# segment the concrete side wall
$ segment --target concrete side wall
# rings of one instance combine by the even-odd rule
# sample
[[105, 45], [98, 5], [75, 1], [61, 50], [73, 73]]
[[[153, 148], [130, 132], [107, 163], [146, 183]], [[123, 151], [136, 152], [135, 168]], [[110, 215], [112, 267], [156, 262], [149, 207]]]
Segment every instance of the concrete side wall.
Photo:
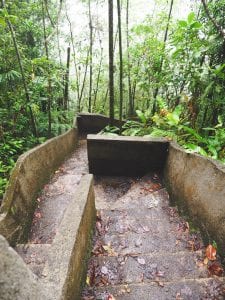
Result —
[[0, 236], [0, 300], [22, 300], [26, 299], [33, 300], [44, 299], [44, 289], [40, 287], [39, 283], [33, 273], [29, 269], [20, 256], [9, 246], [7, 241], [5, 240], [3, 236]]
[[82, 179], [72, 201], [66, 211], [58, 232], [57, 233], [52, 246], [48, 264], [43, 273], [46, 277], [44, 280], [43, 284], [48, 287], [48, 292], [45, 298], [47, 300], [74, 300], [80, 299], [81, 287], [85, 281], [87, 262], [91, 250], [92, 236], [96, 214], [93, 183], [93, 175], [85, 175]]
[[[99, 114], [92, 114], [86, 113], [82, 113], [78, 115], [77, 119], [77, 123], [78, 129], [80, 134], [84, 134], [97, 133], [101, 131], [103, 129], [108, 125], [109, 125], [109, 118], [103, 115]], [[120, 128], [121, 122], [118, 120], [114, 120], [114, 125]], [[125, 123], [123, 122], [121, 123], [123, 124]]]
[[223, 257], [225, 252], [225, 169], [224, 165], [210, 159], [194, 154], [188, 154], [176, 144], [171, 143], [169, 149], [169, 154], [165, 169], [165, 180], [171, 199], [182, 209], [187, 209], [193, 220], [198, 224], [205, 234], [206, 238], [209, 234], [211, 238], [217, 242]]
[[100, 135], [88, 135], [87, 141], [88, 149], [89, 170], [91, 174], [102, 175], [142, 175], [151, 170], [162, 170], [165, 164], [169, 144], [167, 140], [163, 139], [152, 139], [137, 137], [115, 137]]
[[58, 137], [52, 139], [39, 146], [36, 147], [20, 156], [10, 178], [9, 184], [4, 197], [1, 209], [0, 220], [0, 233], [13, 245], [17, 243], [22, 242], [26, 239], [26, 235], [34, 212], [37, 194], [43, 186], [45, 182], [47, 182], [54, 171], [62, 162], [69, 153], [76, 147], [77, 141], [77, 130], [73, 128], [66, 133]]

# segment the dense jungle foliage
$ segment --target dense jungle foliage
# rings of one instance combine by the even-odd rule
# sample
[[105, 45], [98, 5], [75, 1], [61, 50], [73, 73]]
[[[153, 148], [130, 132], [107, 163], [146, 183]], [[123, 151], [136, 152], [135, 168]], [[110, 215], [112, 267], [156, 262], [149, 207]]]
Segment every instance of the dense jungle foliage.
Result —
[[[108, 83], [108, 52], [106, 22], [101, 13], [102, 8], [107, 11], [108, 1], [81, 0], [85, 11], [83, 24], [78, 33], [73, 24], [68, 0], [0, 0], [0, 11], [0, 198], [2, 197], [11, 171], [20, 154], [48, 138], [61, 133], [71, 127], [76, 112], [85, 111], [107, 114], [113, 110], [116, 118], [128, 119], [122, 129], [108, 126], [103, 133], [130, 135], [153, 136], [163, 136], [177, 141], [189, 151], [195, 152], [225, 161], [225, 103], [224, 99], [225, 89], [225, 0], [203, 0], [189, 1], [193, 10], [187, 14], [186, 20], [174, 17], [174, 13], [179, 5], [179, 1], [156, 0], [154, 11], [150, 11], [144, 21], [133, 26], [130, 18], [133, 2], [128, 0], [114, 2], [114, 32], [111, 53], [114, 58], [113, 70], [114, 76], [113, 105], [108, 99], [113, 95]], [[78, 10], [71, 13], [78, 16]]]

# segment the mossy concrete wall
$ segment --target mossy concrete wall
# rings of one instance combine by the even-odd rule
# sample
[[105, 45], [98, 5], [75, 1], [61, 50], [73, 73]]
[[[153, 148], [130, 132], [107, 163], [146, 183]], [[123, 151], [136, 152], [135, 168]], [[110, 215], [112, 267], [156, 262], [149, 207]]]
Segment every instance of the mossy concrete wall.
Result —
[[82, 179], [65, 213], [52, 245], [49, 251], [45, 268], [41, 279], [36, 277], [29, 269], [22, 259], [9, 245], [3, 236], [0, 235], [0, 300], [22, 300], [26, 299], [33, 300], [77, 300], [81, 298], [81, 294], [82, 284], [85, 283], [87, 263], [91, 249], [92, 237], [96, 215], [93, 179], [93, 175], [85, 175]]
[[225, 257], [225, 176], [225, 166], [218, 162], [201, 156], [197, 154], [193, 154], [187, 153], [175, 143], [170, 143], [169, 152], [164, 174], [165, 178], [165, 182], [172, 201], [182, 209], [186, 210], [204, 233], [206, 238], [206, 242], [209, 243], [209, 237], [217, 242], [222, 256]]
[[[83, 134], [98, 133], [108, 125], [109, 125], [109, 118], [105, 116], [100, 114], [80, 113], [77, 118], [77, 124], [79, 132], [79, 134]], [[118, 127], [119, 127], [124, 124], [123, 120], [121, 123], [119, 120], [114, 120], [114, 125]]]
[[106, 135], [88, 135], [87, 140], [88, 151], [89, 169], [90, 173], [98, 175], [142, 175], [149, 171], [162, 170], [166, 161], [169, 142], [165, 139], [134, 137], [108, 136]]
[[23, 242], [27, 238], [27, 234], [32, 219], [38, 193], [43, 186], [49, 179], [51, 175], [54, 171], [71, 151], [75, 149], [77, 142], [77, 129], [73, 128], [64, 134], [49, 140], [43, 144], [34, 148], [20, 156], [13, 170], [10, 178], [9, 185], [4, 196], [0, 212], [0, 234], [4, 236], [12, 245]]
[[44, 288], [42, 288], [35, 275], [29, 270], [27, 266], [19, 255], [10, 247], [8, 243], [3, 236], [0, 235], [0, 300], [23, 300], [27, 299], [30, 300], [37, 300], [44, 299]]
[[96, 214], [93, 181], [93, 175], [85, 175], [81, 180], [73, 200], [68, 207], [52, 245], [50, 256], [48, 260], [48, 264], [44, 270], [43, 274], [46, 276], [43, 283], [48, 289], [45, 299], [48, 300], [77, 300], [81, 298], [81, 292], [82, 284], [85, 284], [86, 280], [86, 274], [87, 262], [91, 249], [92, 239], [92, 235], [94, 228]]

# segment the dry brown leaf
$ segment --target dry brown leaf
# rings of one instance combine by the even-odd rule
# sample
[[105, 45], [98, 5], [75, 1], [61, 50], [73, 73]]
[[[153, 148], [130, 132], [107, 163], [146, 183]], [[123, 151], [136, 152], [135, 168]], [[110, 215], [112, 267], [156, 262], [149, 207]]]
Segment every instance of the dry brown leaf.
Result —
[[224, 271], [223, 270], [223, 269], [220, 263], [218, 262], [213, 262], [212, 264], [208, 266], [208, 268], [210, 275], [222, 276]]
[[216, 247], [215, 249], [212, 245], [208, 245], [208, 247], [206, 249], [206, 256], [209, 260], [213, 261], [216, 260]]
[[176, 296], [176, 300], [183, 300], [183, 298], [182, 298], [180, 293], [177, 293]]
[[159, 285], [157, 286], [164, 287], [164, 283], [163, 282], [158, 279], [160, 278], [156, 278], [155, 282]]

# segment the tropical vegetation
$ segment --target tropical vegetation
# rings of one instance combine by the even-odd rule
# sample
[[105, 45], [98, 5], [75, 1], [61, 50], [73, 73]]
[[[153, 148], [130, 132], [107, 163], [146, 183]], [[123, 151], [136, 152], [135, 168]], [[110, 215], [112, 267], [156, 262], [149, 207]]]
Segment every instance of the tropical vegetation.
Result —
[[[157, 137], [162, 136], [178, 142], [189, 151], [196, 152], [225, 162], [225, 104], [224, 100], [225, 88], [225, 24], [224, 16], [225, 0], [208, 0], [190, 1], [192, 9], [184, 19], [176, 18], [175, 13], [180, 1], [155, 0], [155, 10], [150, 12], [141, 23], [133, 25], [131, 21], [132, 4], [130, 0], [105, 1], [81, 0], [85, 12], [84, 23], [78, 33], [74, 27], [68, 0], [0, 0], [0, 198], [2, 197], [11, 171], [19, 155], [25, 151], [49, 138], [65, 131], [70, 127], [76, 113], [85, 111], [110, 115], [110, 123], [103, 133]], [[127, 120], [121, 129], [113, 126], [114, 117]], [[108, 11], [109, 4], [109, 26], [105, 24], [105, 20], [98, 9]], [[109, 39], [105, 29], [109, 27]], [[79, 15], [78, 10], [72, 13]]]

